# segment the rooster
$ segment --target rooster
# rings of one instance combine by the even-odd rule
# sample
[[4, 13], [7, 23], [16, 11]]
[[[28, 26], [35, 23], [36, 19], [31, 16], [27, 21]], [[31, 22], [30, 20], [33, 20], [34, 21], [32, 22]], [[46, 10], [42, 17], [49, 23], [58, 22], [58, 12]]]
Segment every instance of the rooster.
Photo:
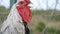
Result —
[[8, 16], [7, 15], [7, 19], [3, 22], [1, 29], [0, 34], [30, 34], [30, 33], [27, 23], [32, 19], [32, 15], [30, 9], [30, 7], [28, 5], [31, 3], [30, 0], [17, 0], [17, 1], [12, 7]]

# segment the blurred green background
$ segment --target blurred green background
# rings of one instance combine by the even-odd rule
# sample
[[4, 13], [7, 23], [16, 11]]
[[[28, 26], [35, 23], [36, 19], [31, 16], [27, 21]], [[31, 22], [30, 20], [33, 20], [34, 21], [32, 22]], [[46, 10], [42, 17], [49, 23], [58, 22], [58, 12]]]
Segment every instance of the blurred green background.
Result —
[[[32, 19], [28, 25], [29, 25], [29, 27], [31, 34], [60, 34], [60, 10], [53, 9], [43, 10], [44, 9], [35, 10], [37, 9], [33, 10], [31, 8], [32, 15], [33, 15]], [[10, 5], [10, 8], [5, 8], [4, 6], [0, 6], [0, 25], [4, 22], [4, 19], [5, 21], [9, 13], [12, 6], [16, 1], [12, 0], [10, 2], [11, 7]], [[13, 2], [12, 3], [12, 1], [13, 1]], [[0, 27], [1, 27], [2, 26], [0, 26]]]
[[[54, 10], [51, 9], [47, 10], [31, 10], [32, 12], [33, 17], [29, 24], [28, 23], [30, 30], [31, 34], [60, 34], [60, 11], [58, 10]], [[5, 19], [6, 19], [8, 15], [10, 10], [4, 7], [5, 6], [0, 6], [0, 26], [2, 24]], [[52, 15], [52, 13], [53, 13], [53, 14]]]

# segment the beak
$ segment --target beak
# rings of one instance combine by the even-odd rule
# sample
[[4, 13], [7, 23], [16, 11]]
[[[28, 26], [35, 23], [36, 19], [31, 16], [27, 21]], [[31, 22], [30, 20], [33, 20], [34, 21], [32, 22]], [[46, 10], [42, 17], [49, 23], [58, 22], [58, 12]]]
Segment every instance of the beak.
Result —
[[33, 5], [33, 3], [30, 3], [28, 6], [32, 7]]

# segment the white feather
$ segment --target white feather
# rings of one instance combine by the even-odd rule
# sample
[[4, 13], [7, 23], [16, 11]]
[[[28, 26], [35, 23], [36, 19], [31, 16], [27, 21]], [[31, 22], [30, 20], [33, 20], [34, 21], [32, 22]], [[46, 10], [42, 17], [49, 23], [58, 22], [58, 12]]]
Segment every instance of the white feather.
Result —
[[0, 34], [25, 34], [25, 30], [23, 22], [21, 17], [18, 12], [16, 8], [17, 4], [17, 3], [13, 5], [9, 14], [7, 17], [7, 19], [3, 22]]

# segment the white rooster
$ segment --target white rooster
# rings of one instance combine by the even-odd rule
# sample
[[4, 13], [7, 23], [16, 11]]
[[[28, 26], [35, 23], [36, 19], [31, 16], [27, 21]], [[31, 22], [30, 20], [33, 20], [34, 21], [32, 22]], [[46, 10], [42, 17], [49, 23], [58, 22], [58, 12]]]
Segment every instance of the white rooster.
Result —
[[17, 0], [17, 1], [12, 7], [8, 16], [7, 15], [7, 19], [3, 22], [1, 29], [0, 34], [25, 34], [25, 28], [21, 17], [18, 12], [16, 8], [17, 5], [18, 7], [17, 3], [21, 1], [24, 1], [22, 0]]

